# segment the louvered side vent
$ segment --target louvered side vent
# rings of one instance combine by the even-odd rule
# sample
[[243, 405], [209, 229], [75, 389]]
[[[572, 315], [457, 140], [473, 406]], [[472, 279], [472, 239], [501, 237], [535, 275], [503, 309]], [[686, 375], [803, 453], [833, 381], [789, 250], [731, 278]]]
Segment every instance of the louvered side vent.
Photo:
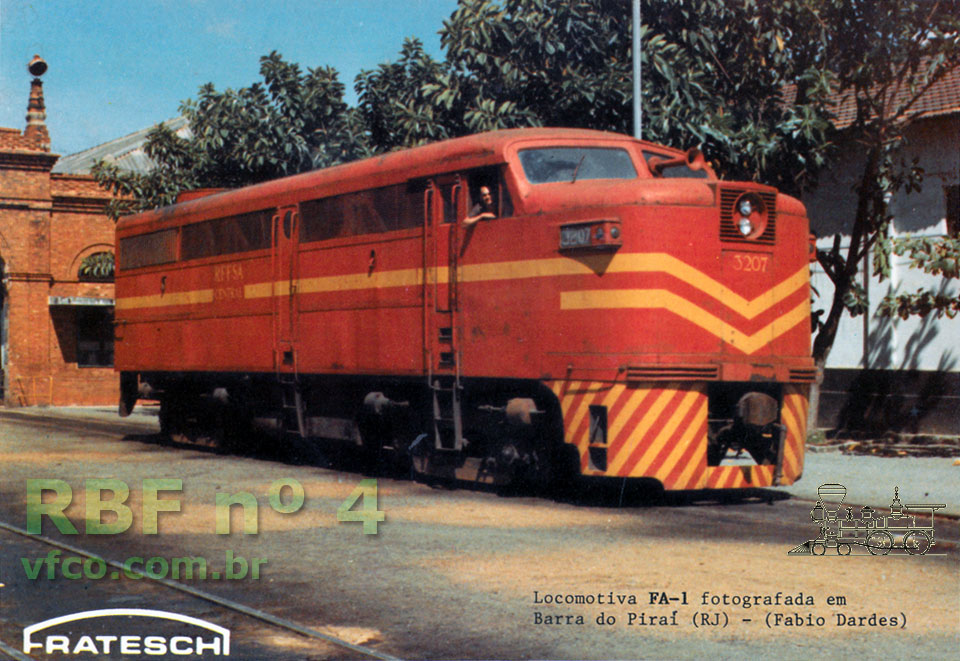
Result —
[[815, 381], [817, 372], [815, 367], [810, 369], [790, 369], [789, 376], [790, 381], [795, 382], [806, 382], [811, 383]]
[[648, 366], [628, 366], [626, 370], [626, 381], [657, 381], [668, 380], [672, 381], [695, 380], [715, 380], [719, 378], [719, 367], [714, 365], [685, 366], [681, 365], [652, 365]]
[[767, 225], [762, 234], [754, 239], [745, 239], [736, 226], [733, 219], [733, 207], [738, 197], [748, 191], [736, 188], [725, 188], [720, 191], [721, 199], [720, 240], [729, 242], [733, 241], [753, 244], [774, 245], [776, 233], [776, 193], [771, 192], [751, 191], [762, 199], [768, 211]]

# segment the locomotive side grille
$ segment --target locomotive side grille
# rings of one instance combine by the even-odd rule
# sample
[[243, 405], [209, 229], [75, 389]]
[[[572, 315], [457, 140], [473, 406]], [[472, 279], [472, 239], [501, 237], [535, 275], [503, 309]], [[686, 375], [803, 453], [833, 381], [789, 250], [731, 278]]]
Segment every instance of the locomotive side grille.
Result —
[[790, 369], [789, 374], [789, 380], [792, 382], [804, 382], [811, 383], [815, 381], [817, 372], [816, 368], [812, 368], [808, 369]]
[[656, 381], [667, 380], [671, 381], [694, 380], [715, 380], [719, 378], [719, 367], [715, 365], [701, 365], [697, 366], [681, 365], [652, 365], [650, 366], [628, 366], [626, 370], [626, 378], [627, 382], [636, 381]]
[[720, 224], [720, 240], [729, 242], [733, 241], [754, 243], [772, 246], [775, 242], [776, 228], [776, 194], [772, 192], [752, 191], [762, 199], [768, 214], [766, 227], [761, 235], [754, 239], [745, 239], [736, 226], [733, 219], [734, 211], [733, 206], [739, 196], [747, 191], [743, 189], [733, 188], [722, 188], [720, 192], [721, 203]]

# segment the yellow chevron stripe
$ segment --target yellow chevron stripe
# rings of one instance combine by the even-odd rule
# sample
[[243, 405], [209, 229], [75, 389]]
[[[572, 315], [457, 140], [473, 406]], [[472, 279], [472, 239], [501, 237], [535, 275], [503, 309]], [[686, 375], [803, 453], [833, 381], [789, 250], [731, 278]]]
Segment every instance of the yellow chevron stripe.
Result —
[[197, 304], [213, 302], [213, 289], [205, 289], [153, 295], [117, 298], [115, 306], [117, 310]]
[[[677, 430], [684, 416], [693, 405], [701, 393], [691, 390], [683, 396], [676, 410], [672, 412], [669, 419], [654, 439], [642, 452], [635, 465], [635, 470], [639, 470], [641, 474], [646, 473], [646, 468], [653, 462], [663, 449], [667, 442]], [[671, 395], [676, 395], [678, 391], [674, 391]]]
[[[702, 397], [697, 411], [686, 430], [677, 442], [665, 461], [661, 465], [657, 472], [656, 477], [662, 482], [667, 478], [669, 474], [676, 466], [681, 457], [689, 448], [690, 444], [699, 441], [693, 437], [701, 428], [702, 423], [707, 414], [706, 410], [707, 402], [706, 397]], [[695, 453], [678, 479], [676, 483], [682, 486], [687, 484], [693, 471], [697, 466], [700, 453]]]
[[462, 267], [461, 282], [479, 282], [497, 280], [609, 273], [640, 273], [661, 272], [669, 274], [709, 295], [748, 319], [752, 319], [804, 285], [809, 279], [809, 267], [805, 265], [783, 281], [754, 299], [748, 300], [732, 291], [720, 282], [672, 255], [664, 253], [629, 253], [615, 255], [612, 260], [603, 256], [589, 256], [575, 260], [567, 258], [555, 258], [466, 265]]
[[805, 300], [752, 335], [743, 332], [707, 311], [675, 293], [661, 289], [631, 289], [627, 290], [581, 290], [561, 293], [561, 309], [570, 310], [626, 308], [631, 309], [665, 309], [693, 323], [749, 355], [803, 321], [809, 321], [809, 301]]
[[[798, 457], [795, 455], [792, 443], [784, 443], [784, 456], [783, 460], [784, 466], [784, 473], [792, 477], [796, 476], [798, 469]], [[797, 421], [789, 407], [784, 405], [781, 416], [786, 427], [788, 436], [799, 437], [799, 427]]]
[[792, 275], [754, 299], [749, 301], [737, 294], [721, 283], [672, 255], [661, 253], [640, 254], [625, 254], [621, 263], [617, 263], [616, 258], [608, 271], [625, 272], [666, 272], [709, 295], [747, 319], [756, 317], [806, 284], [809, 278], [809, 267], [804, 265]]
[[[784, 423], [793, 442], [785, 444], [785, 460], [790, 460], [790, 473], [785, 472], [785, 476], [795, 479], [803, 470], [803, 456], [805, 440], [805, 430], [808, 399], [802, 394], [789, 394], [784, 398], [783, 415]], [[795, 407], [796, 413], [792, 412]]]
[[[706, 439], [687, 439], [685, 435], [682, 444], [684, 445], [696, 442], [701, 442], [701, 446], [688, 461], [686, 466], [677, 481], [681, 488], [687, 488], [686, 484], [695, 489], [702, 488], [703, 482], [690, 485], [694, 473], [702, 464], [706, 465]], [[701, 429], [705, 429], [706, 421], [708, 414], [708, 405], [706, 397], [704, 397], [701, 409], [688, 431], [692, 435], [697, 433]]]
[[[424, 269], [400, 269], [402, 270], [384, 271], [370, 274], [362, 273], [334, 276], [307, 278], [296, 280], [297, 291], [301, 293], [318, 293], [399, 287], [413, 287], [422, 286], [424, 279]], [[245, 298], [257, 298], [288, 295], [290, 291], [290, 280], [251, 284], [244, 286]], [[445, 270], [429, 269], [430, 283], [434, 283], [439, 275], [442, 284], [449, 280]]]
[[638, 388], [632, 393], [622, 409], [608, 429], [608, 442], [611, 444], [617, 439], [622, 431], [625, 424], [631, 420], [636, 410], [651, 391], [649, 388]]
[[[670, 385], [663, 390], [643, 416], [631, 435], [637, 442], [641, 442], [674, 395], [677, 391]], [[624, 444], [619, 450], [614, 460], [608, 467], [608, 474], [617, 475], [634, 450], [636, 445]]]
[[581, 382], [577, 381], [574, 381], [569, 383], [568, 387], [564, 396], [562, 404], [562, 410], [566, 412], [572, 404], [573, 400], [577, 395], [577, 391], [580, 389]]
[[568, 428], [571, 434], [575, 433], [578, 428], [580, 423], [587, 412], [594, 396], [599, 392], [608, 388], [605, 384], [597, 383], [591, 383], [588, 387], [586, 393], [583, 393], [580, 404], [571, 420]]
[[[551, 258], [536, 260], [524, 260], [465, 265], [460, 269], [459, 280], [468, 283], [576, 275], [597, 275], [607, 273], [666, 273], [714, 298], [746, 319], [752, 319], [799, 289], [808, 281], [809, 268], [805, 265], [792, 275], [754, 299], [748, 301], [718, 281], [674, 256], [664, 253], [631, 253], [615, 255], [612, 259], [602, 256], [589, 256], [582, 258]], [[428, 283], [446, 284], [449, 280], [449, 268], [408, 269], [305, 278], [294, 281], [300, 293], [322, 293], [368, 289], [421, 286], [426, 278]], [[281, 280], [244, 285], [245, 297], [249, 299], [289, 295], [291, 280]], [[130, 297], [118, 300], [119, 308], [152, 307], [185, 304], [164, 299], [162, 303], [150, 302], [154, 297]], [[133, 302], [119, 306], [119, 301], [129, 300]]]
[[602, 402], [602, 406], [606, 407], [608, 410], [612, 408], [626, 388], [626, 385], [622, 384], [616, 384], [612, 387], [610, 392]]

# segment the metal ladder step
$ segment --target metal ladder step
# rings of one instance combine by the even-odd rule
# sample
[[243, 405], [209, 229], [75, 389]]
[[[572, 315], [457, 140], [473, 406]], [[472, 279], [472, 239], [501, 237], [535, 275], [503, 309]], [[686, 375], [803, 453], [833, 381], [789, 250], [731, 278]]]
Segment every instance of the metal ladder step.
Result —
[[306, 437], [305, 420], [302, 397], [298, 386], [295, 381], [287, 381], [281, 380], [281, 421], [285, 435], [291, 436], [302, 439]]
[[460, 388], [456, 382], [450, 387], [443, 387], [439, 381], [433, 381], [431, 388], [433, 392], [434, 430], [434, 445], [436, 450], [458, 452], [463, 449], [463, 439], [460, 400]]

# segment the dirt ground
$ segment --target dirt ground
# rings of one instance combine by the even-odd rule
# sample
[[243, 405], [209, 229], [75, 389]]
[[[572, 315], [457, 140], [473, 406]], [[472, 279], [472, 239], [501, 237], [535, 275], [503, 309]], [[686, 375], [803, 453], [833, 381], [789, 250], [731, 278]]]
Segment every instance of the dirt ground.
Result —
[[[182, 478], [181, 513], [160, 514], [160, 535], [142, 535], [138, 514], [130, 531], [110, 538], [80, 534], [67, 539], [46, 522], [43, 533], [121, 560], [129, 556], [203, 556], [221, 564], [225, 548], [247, 558], [268, 558], [259, 580], [192, 582], [197, 587], [363, 645], [405, 658], [529, 658], [562, 659], [739, 657], [749, 653], [778, 658], [857, 658], [880, 649], [889, 658], [945, 658], [955, 653], [960, 627], [960, 589], [956, 521], [938, 523], [938, 544], [925, 556], [792, 556], [788, 551], [817, 533], [809, 518], [810, 502], [791, 501], [656, 505], [601, 495], [566, 503], [531, 496], [505, 497], [483, 491], [438, 489], [406, 480], [378, 477], [378, 508], [386, 514], [375, 535], [362, 535], [360, 524], [337, 522], [336, 511], [364, 475], [340, 470], [287, 464], [254, 456], [231, 456], [198, 449], [162, 447], [148, 434], [125, 439], [5, 424], [0, 440], [0, 519], [23, 525], [25, 481], [29, 477], [66, 479], [77, 496], [67, 514], [83, 531], [83, 479], [112, 477], [131, 485], [130, 506], [139, 514], [140, 484], [145, 477]], [[258, 654], [275, 649], [276, 658], [354, 658], [291, 633], [247, 623], [241, 640], [256, 641]], [[14, 602], [0, 599], [5, 643], [15, 628], [60, 613], [39, 580], [31, 582]], [[215, 534], [216, 493], [251, 492], [260, 503], [257, 535], [243, 535], [240, 510], [232, 511], [233, 534]], [[269, 486], [279, 478], [296, 479], [307, 497], [301, 511], [283, 515], [267, 506]], [[89, 582], [99, 596], [72, 595], [68, 612], [102, 606], [103, 599], [138, 599], [123, 583]], [[3, 572], [19, 572], [19, 558], [2, 553]], [[238, 643], [237, 658], [254, 658], [252, 649]]]

